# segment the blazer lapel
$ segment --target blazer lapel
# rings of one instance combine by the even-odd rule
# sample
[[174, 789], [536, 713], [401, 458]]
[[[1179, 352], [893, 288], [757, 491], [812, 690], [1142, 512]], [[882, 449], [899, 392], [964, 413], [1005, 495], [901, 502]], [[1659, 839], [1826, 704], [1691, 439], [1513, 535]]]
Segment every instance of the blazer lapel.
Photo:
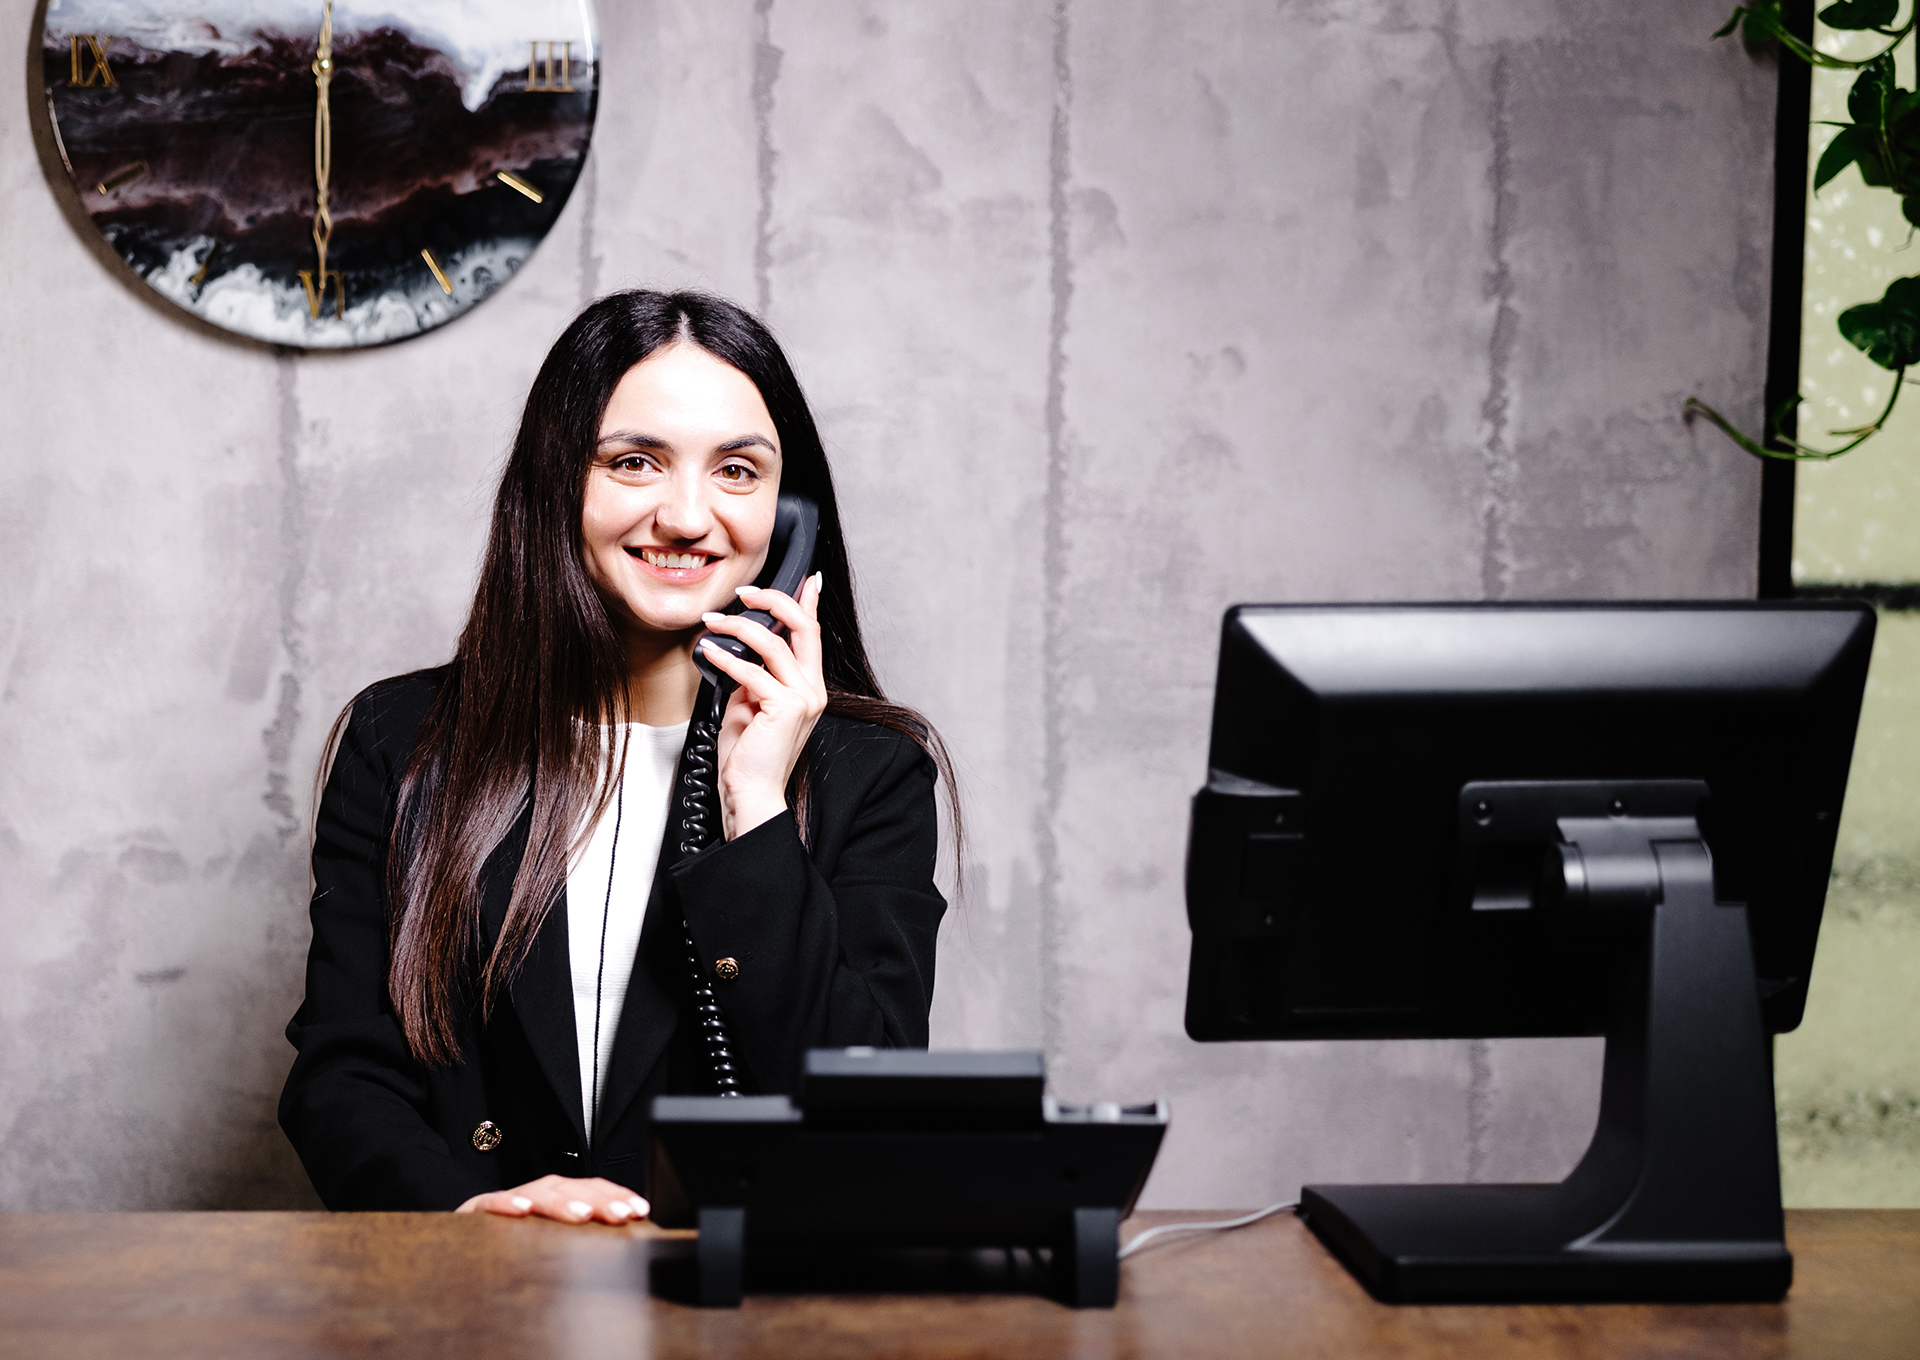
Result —
[[[582, 1149], [586, 1144], [572, 988], [566, 897], [564, 887], [543, 921], [527, 955], [509, 984], [508, 995], [540, 1068], [568, 1116]], [[488, 952], [496, 947], [511, 899], [513, 882], [525, 853], [530, 832], [531, 808], [527, 809], [482, 870], [481, 926]]]
[[[684, 981], [687, 966], [684, 920], [668, 873], [683, 857], [679, 849], [681, 821], [685, 813], [687, 751], [684, 747], [676, 769], [669, 813], [607, 1075], [602, 1085], [598, 1125], [604, 1130], [613, 1131], [658, 1064], [679, 1022], [679, 1002], [688, 990]], [[696, 697], [695, 714], [704, 712], [709, 700], [709, 687], [703, 683]], [[719, 826], [718, 807], [709, 808], [710, 825]], [[688, 744], [694, 739], [690, 724]]]
[[604, 1133], [614, 1130], [662, 1057], [679, 1020], [668, 962], [685, 954], [679, 914], [667, 875], [666, 846], [656, 870], [607, 1073], [602, 1086], [598, 1126]]

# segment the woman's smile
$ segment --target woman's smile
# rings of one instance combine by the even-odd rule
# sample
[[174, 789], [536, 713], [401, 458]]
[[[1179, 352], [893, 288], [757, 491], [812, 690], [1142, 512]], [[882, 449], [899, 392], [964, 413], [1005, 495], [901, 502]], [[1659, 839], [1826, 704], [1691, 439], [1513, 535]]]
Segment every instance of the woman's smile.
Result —
[[628, 546], [625, 552], [648, 573], [661, 581], [688, 584], [703, 581], [712, 573], [720, 558], [712, 553], [674, 551], [641, 546]]

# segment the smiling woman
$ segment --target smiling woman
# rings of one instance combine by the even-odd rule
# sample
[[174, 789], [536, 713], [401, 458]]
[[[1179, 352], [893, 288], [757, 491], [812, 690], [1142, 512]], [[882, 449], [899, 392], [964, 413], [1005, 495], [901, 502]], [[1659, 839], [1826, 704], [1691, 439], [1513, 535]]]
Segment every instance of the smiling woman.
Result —
[[[597, 301], [562, 335], [537, 376], [500, 486], [474, 606], [450, 664], [370, 686], [343, 713], [316, 820], [312, 944], [305, 1001], [287, 1029], [298, 1052], [279, 1117], [329, 1208], [458, 1208], [619, 1223], [647, 1211], [637, 1187], [652, 1096], [675, 1091], [791, 1091], [810, 1046], [924, 1046], [942, 898], [934, 885], [936, 777], [953, 782], [939, 738], [918, 714], [885, 700], [864, 654], [830, 472], [802, 392], [772, 336], [745, 311], [707, 295], [628, 292]], [[805, 497], [819, 512], [813, 573], [792, 597], [761, 586], [782, 495]], [[703, 642], [703, 629], [748, 644], [760, 665]], [[729, 697], [702, 680], [694, 649], [733, 684]], [[670, 831], [714, 822], [723, 836], [711, 846]]]

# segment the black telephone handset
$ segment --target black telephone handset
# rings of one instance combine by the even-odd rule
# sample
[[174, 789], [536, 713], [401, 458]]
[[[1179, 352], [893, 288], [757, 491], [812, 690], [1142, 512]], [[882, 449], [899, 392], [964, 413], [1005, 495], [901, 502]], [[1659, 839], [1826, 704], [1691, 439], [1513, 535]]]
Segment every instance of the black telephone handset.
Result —
[[[767, 568], [755, 583], [797, 599], [803, 582], [810, 573], [818, 532], [818, 509], [812, 501], [797, 495], [780, 495], [777, 505], [774, 532], [769, 548]], [[739, 659], [762, 665], [762, 659], [745, 642], [727, 635], [703, 632], [694, 647], [694, 661], [702, 674], [722, 697], [731, 693], [735, 680], [721, 672], [703, 653], [698, 641], [709, 640]], [[726, 612], [742, 614], [784, 636], [787, 630], [765, 611], [744, 608], [737, 600]]]

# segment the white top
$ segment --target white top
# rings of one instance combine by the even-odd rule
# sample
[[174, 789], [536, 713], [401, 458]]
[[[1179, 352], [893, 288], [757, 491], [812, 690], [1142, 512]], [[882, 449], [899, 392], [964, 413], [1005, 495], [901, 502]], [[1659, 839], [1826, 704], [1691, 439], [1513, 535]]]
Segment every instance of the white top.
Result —
[[[566, 888], [571, 975], [585, 1127], [589, 1141], [627, 991], [672, 800], [673, 778], [689, 725], [684, 722], [668, 728], [626, 723], [628, 737], [623, 783], [570, 863]], [[603, 744], [603, 772], [612, 751]]]

